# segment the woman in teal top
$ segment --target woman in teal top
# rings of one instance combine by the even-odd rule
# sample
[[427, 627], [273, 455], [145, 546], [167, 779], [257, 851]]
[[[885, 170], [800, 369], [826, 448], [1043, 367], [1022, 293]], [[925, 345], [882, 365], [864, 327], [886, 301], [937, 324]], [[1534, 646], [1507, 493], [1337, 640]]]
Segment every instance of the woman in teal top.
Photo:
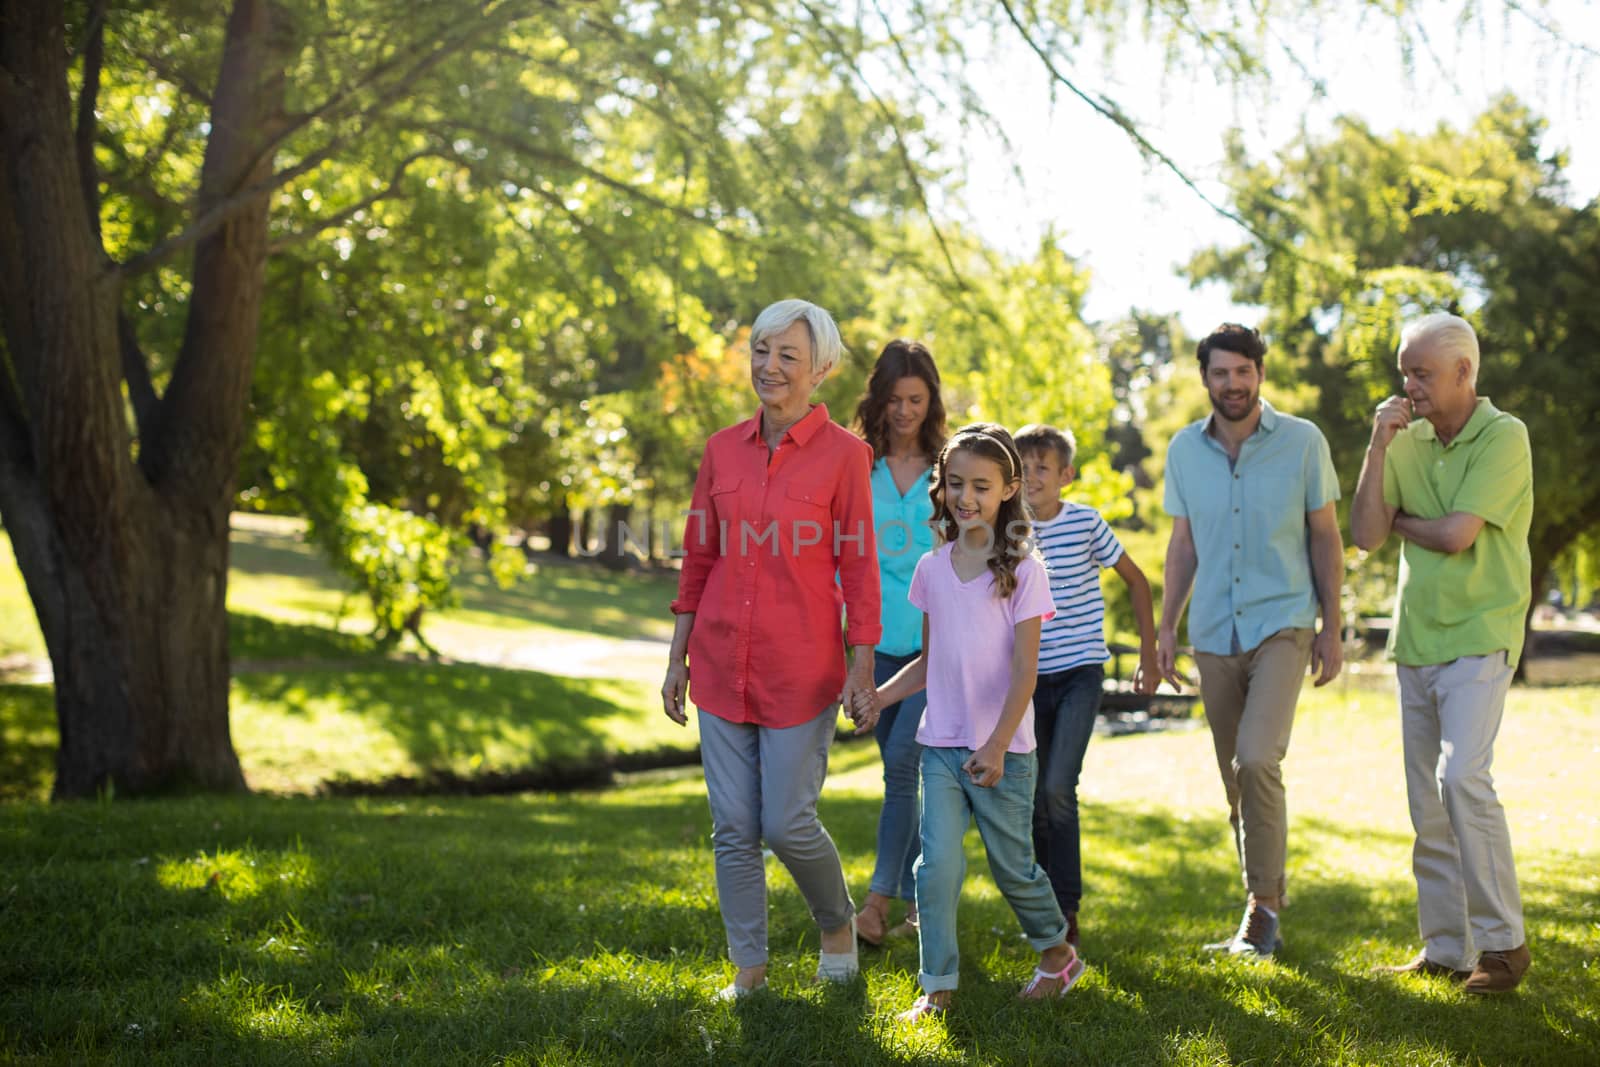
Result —
[[[908, 600], [909, 585], [918, 559], [933, 548], [929, 486], [932, 464], [946, 441], [946, 420], [937, 368], [927, 348], [917, 341], [893, 340], [880, 353], [856, 413], [856, 431], [873, 447], [872, 494], [880, 573], [883, 635], [875, 654], [875, 681], [879, 687], [922, 651], [922, 615]], [[856, 917], [860, 940], [876, 946], [889, 934], [908, 933], [916, 926], [914, 863], [919, 853], [918, 774], [921, 747], [914, 738], [926, 703], [922, 693], [882, 709], [875, 733], [882, 760], [885, 793], [878, 824], [876, 862], [867, 898]], [[896, 897], [906, 902], [906, 923], [889, 928], [890, 904]]]

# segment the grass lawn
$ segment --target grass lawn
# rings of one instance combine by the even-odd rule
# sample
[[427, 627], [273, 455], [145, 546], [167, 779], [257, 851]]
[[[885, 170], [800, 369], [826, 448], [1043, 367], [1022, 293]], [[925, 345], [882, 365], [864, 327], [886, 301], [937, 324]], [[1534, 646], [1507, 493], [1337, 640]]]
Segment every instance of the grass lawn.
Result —
[[[731, 1008], [709, 999], [726, 978], [702, 783], [695, 774], [652, 775], [610, 792], [482, 798], [243, 798], [0, 807], [0, 1059], [45, 1062], [436, 1062], [577, 1064], [792, 1063], [1251, 1063], [1578, 1064], [1600, 1060], [1600, 722], [1595, 688], [1514, 691], [1498, 751], [1497, 777], [1511, 815], [1535, 964], [1522, 991], [1496, 1000], [1471, 1000], [1445, 982], [1371, 977], [1371, 966], [1406, 959], [1416, 944], [1397, 725], [1385, 694], [1307, 691], [1289, 761], [1292, 905], [1284, 914], [1287, 947], [1277, 963], [1252, 965], [1204, 957], [1195, 946], [1232, 930], [1240, 895], [1205, 731], [1094, 740], [1086, 772], [1084, 949], [1093, 969], [1064, 1002], [1024, 1005], [1013, 1000], [1032, 956], [992, 884], [975, 834], [961, 919], [962, 989], [950, 1020], [907, 1028], [891, 1018], [914, 997], [915, 945], [865, 956], [865, 980], [842, 990], [809, 987], [817, 937], [791, 880], [771, 864], [771, 992]], [[859, 895], [869, 877], [880, 773], [870, 744], [838, 748], [821, 808]]]
[[[697, 739], [659, 714], [659, 697], [640, 682], [572, 678], [465, 663], [444, 664], [380, 656], [362, 637], [234, 613], [229, 620], [235, 657], [283, 667], [236, 674], [232, 684], [231, 732], [248, 781], [254, 789], [277, 793], [306, 793], [398, 778], [533, 776], [572, 778], [613, 758], [692, 748]], [[52, 780], [58, 735], [50, 686], [0, 685], [0, 800], [47, 797]]]
[[[570, 775], [615, 754], [628, 756], [693, 747], [696, 739], [660, 716], [657, 690], [664, 653], [638, 652], [638, 664], [615, 663], [617, 678], [580, 678], [459, 661], [445, 665], [377, 654], [365, 635], [371, 624], [314, 551], [300, 541], [294, 521], [237, 515], [230, 586], [230, 639], [236, 665], [250, 668], [233, 679], [231, 730], [249, 783], [258, 790], [295, 793], [402, 777]], [[615, 575], [591, 564], [541, 563], [510, 590], [502, 590], [473, 562], [461, 579], [463, 607], [434, 619], [427, 631], [446, 654], [477, 660], [502, 658], [490, 652], [583, 638], [564, 626], [607, 637], [670, 637], [666, 607], [675, 585], [661, 575]], [[0, 800], [45, 797], [51, 786], [57, 734], [49, 686], [0, 684]], [[43, 657], [43, 644], [7, 539], [0, 534], [0, 656]]]
[[[501, 589], [476, 557], [466, 559], [456, 582], [460, 606], [425, 619], [424, 634], [447, 652], [509, 633], [537, 634], [570, 630], [613, 638], [670, 640], [672, 624], [668, 606], [676, 591], [676, 575], [658, 572], [613, 573], [593, 563], [542, 558], [533, 563], [525, 576], [509, 589]], [[276, 619], [366, 631], [371, 629], [371, 615], [362, 599], [348, 595], [345, 583], [329, 569], [316, 549], [299, 538], [304, 523], [293, 519], [235, 514], [229, 592], [229, 606]]]

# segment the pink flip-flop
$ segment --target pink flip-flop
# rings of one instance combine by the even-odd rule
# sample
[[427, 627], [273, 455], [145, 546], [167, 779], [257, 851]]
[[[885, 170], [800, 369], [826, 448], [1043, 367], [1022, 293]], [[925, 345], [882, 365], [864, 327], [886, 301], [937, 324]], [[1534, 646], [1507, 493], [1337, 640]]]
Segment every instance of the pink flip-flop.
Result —
[[[1018, 996], [1022, 999], [1045, 999], [1050, 996], [1065, 996], [1087, 971], [1087, 966], [1083, 959], [1074, 952], [1067, 965], [1058, 972], [1046, 972], [1036, 967], [1028, 984]], [[1062, 984], [1054, 993], [1041, 996], [1035, 993], [1043, 981], [1057, 980]]]

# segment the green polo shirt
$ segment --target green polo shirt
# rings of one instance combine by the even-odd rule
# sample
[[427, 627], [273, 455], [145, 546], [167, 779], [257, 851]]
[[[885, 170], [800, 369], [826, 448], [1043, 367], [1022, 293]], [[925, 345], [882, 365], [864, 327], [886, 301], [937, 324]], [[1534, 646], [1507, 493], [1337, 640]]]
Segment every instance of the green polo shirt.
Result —
[[1483, 397], [1465, 427], [1447, 446], [1441, 444], [1431, 423], [1419, 418], [1395, 436], [1387, 450], [1384, 466], [1384, 497], [1387, 504], [1419, 518], [1433, 519], [1461, 511], [1482, 518], [1485, 524], [1468, 550], [1451, 554], [1433, 551], [1408, 540], [1402, 546], [1395, 620], [1388, 651], [1403, 665], [1428, 666], [1505, 649], [1509, 665], [1516, 666], [1524, 644], [1524, 623], [1531, 596], [1531, 565], [1528, 538], [1533, 506], [1531, 454], [1526, 426], [1518, 419], [1497, 409]]

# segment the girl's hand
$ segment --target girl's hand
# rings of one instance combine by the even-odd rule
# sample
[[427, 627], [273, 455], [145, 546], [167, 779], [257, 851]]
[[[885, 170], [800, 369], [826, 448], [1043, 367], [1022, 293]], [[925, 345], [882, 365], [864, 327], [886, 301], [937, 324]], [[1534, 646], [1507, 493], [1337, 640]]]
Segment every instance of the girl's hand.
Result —
[[688, 669], [686, 663], [678, 661], [669, 664], [661, 691], [664, 712], [668, 718], [681, 726], [687, 725], [687, 718], [685, 704], [688, 681]]
[[854, 725], [855, 732], [860, 733], [875, 727], [881, 710], [881, 704], [875, 688], [870, 687], [854, 690], [852, 701], [844, 710]]
[[1005, 746], [997, 746], [991, 740], [974, 752], [962, 766], [975, 785], [984, 788], [992, 788], [1002, 780], [1004, 773]]

